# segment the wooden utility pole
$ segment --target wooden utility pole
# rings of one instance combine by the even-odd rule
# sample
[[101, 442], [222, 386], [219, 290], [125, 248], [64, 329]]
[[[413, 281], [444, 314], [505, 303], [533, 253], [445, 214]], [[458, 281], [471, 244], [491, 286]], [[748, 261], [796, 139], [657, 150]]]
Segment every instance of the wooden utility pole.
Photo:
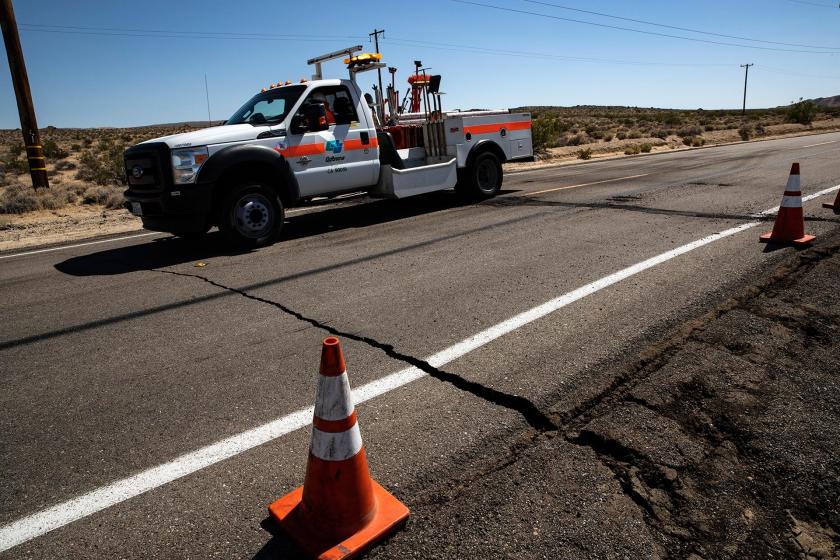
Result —
[[740, 66], [745, 69], [745, 74], [744, 93], [743, 102], [742, 115], [745, 115], [746, 107], [747, 85], [749, 67], [754, 66], [754, 63], [748, 63]]
[[26, 68], [11, 0], [0, 0], [0, 22], [19, 112], [21, 127], [25, 145], [32, 182], [34, 188], [49, 187], [44, 156], [39, 134]]

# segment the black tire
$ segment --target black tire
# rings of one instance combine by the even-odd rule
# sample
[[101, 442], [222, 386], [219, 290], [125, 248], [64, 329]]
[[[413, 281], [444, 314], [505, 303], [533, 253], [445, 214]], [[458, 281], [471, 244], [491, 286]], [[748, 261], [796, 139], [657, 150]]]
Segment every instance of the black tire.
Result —
[[229, 191], [222, 204], [219, 228], [227, 239], [237, 246], [256, 247], [269, 244], [277, 238], [283, 226], [284, 212], [282, 204], [276, 192], [268, 186], [257, 180], [243, 182]]
[[503, 180], [503, 172], [501, 163], [497, 156], [491, 152], [483, 152], [477, 156], [469, 166], [460, 171], [456, 188], [458, 192], [472, 199], [482, 200], [494, 197], [501, 188]]

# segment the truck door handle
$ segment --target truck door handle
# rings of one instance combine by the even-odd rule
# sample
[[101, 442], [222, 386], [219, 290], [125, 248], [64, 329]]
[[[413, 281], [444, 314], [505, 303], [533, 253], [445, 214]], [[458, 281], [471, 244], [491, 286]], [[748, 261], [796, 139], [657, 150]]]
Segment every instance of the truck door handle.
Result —
[[370, 143], [370, 139], [369, 134], [366, 130], [360, 133], [361, 144], [362, 143], [363, 145], [367, 145]]

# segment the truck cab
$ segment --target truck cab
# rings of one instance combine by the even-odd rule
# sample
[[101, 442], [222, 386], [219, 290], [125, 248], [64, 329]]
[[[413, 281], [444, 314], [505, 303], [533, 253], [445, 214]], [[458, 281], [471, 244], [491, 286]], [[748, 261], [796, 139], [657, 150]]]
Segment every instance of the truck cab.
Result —
[[[128, 188], [125, 194], [127, 208], [142, 219], [145, 228], [189, 237], [201, 235], [215, 225], [235, 243], [257, 246], [274, 240], [283, 226], [284, 209], [311, 198], [363, 191], [378, 197], [401, 198], [457, 186], [479, 197], [493, 196], [502, 184], [502, 161], [531, 156], [530, 115], [446, 115], [430, 111], [423, 115], [408, 115], [404, 125], [395, 117], [387, 129], [357, 84], [352, 70], [350, 79], [315, 79], [298, 83], [273, 84], [248, 100], [223, 125], [154, 139], [129, 148], [124, 154]], [[415, 130], [414, 142], [407, 142], [403, 130]], [[527, 128], [527, 142], [523, 143], [523, 128]], [[469, 124], [491, 120], [494, 124]]]

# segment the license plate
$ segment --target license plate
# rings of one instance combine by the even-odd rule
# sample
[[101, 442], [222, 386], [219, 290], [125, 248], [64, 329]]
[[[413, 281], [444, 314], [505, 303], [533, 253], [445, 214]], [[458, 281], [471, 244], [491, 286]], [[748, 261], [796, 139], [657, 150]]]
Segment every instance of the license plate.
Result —
[[131, 213], [135, 215], [136, 216], [142, 216], [142, 210], [141, 203], [137, 202], [132, 202], [131, 205]]

